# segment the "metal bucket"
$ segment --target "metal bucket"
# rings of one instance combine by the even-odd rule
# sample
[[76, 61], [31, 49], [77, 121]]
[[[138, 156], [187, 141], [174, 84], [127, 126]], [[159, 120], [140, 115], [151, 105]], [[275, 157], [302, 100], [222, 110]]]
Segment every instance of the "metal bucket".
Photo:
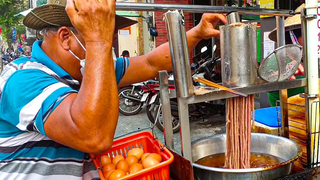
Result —
[[[194, 174], [195, 180], [272, 180], [278, 178], [283, 177], [291, 173], [294, 161], [298, 159], [301, 155], [301, 148], [295, 143], [289, 139], [277, 136], [267, 134], [257, 133], [252, 133], [251, 140], [251, 152], [258, 153], [263, 153], [268, 154], [284, 159], [284, 162], [277, 165], [264, 168], [236, 169], [228, 169], [208, 167], [193, 163]], [[193, 162], [207, 156], [216, 154], [225, 153], [226, 141], [226, 134], [221, 134], [203, 139], [197, 141], [192, 144], [192, 158]]]
[[222, 77], [222, 81], [223, 85], [230, 87], [246, 87], [252, 85], [257, 84], [258, 80], [257, 70], [258, 66], [257, 61], [257, 37], [256, 33], [257, 25], [256, 23], [249, 24], [239, 23], [235, 23], [228, 25], [220, 26], [220, 37], [221, 53], [221, 57], [222, 65], [221, 63]]

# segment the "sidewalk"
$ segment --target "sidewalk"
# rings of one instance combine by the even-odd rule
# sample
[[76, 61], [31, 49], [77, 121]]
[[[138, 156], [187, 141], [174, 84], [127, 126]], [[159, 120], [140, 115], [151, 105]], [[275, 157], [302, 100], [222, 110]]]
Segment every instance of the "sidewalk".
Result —
[[[191, 138], [191, 142], [202, 138], [211, 136], [217, 134], [225, 133], [225, 121], [223, 116], [219, 115], [215, 115], [210, 118], [205, 122], [200, 120], [198, 121], [194, 121], [190, 122]], [[117, 128], [115, 138], [132, 132], [150, 127], [150, 123], [144, 110], [142, 112], [136, 115], [132, 116], [124, 116], [120, 114]], [[181, 150], [180, 133], [174, 133], [174, 147], [176, 152], [181, 154]], [[155, 127], [155, 134], [160, 141], [164, 144], [164, 137], [162, 132]], [[152, 129], [147, 129], [150, 130]]]

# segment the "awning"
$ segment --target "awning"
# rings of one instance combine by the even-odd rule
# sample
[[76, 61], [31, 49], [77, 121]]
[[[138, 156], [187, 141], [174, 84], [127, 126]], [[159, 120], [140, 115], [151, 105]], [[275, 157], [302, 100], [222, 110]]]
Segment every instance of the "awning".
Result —
[[18, 16], [24, 17], [33, 9], [29, 8], [31, 9], [26, 10], [14, 15], [14, 17], [20, 17]]
[[138, 14], [138, 13], [130, 11], [116, 11], [116, 14], [120, 16], [129, 17], [137, 17], [140, 18], [138, 17], [145, 18], [144, 16]]
[[[137, 17], [146, 18], [143, 16], [138, 14], [138, 13], [130, 11], [116, 11], [116, 14], [120, 16], [129, 17]], [[29, 8], [31, 9], [26, 10], [14, 15], [14, 17], [20, 17], [18, 16], [24, 17], [33, 9]]]

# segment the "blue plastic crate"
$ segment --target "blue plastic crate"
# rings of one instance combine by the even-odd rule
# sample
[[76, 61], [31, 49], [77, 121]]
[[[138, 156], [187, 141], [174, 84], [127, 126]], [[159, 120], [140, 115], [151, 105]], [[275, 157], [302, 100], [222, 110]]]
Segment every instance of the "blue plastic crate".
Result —
[[[278, 121], [277, 108], [278, 108], [278, 111], [280, 111], [280, 107], [273, 107], [269, 107], [269, 108], [256, 109], [255, 112], [255, 122], [257, 122], [263, 124], [267, 126], [276, 128], [281, 126], [281, 117], [279, 120], [280, 121], [278, 124]], [[280, 114], [279, 115], [280, 117]]]

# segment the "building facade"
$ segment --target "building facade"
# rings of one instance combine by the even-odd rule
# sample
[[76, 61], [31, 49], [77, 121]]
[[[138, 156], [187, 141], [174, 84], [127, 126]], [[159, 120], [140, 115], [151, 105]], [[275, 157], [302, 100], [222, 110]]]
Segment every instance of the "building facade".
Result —
[[[165, 23], [163, 20], [163, 13], [165, 12], [155, 12], [156, 29], [158, 30], [158, 37], [156, 37], [156, 39], [155, 43], [156, 47], [166, 42], [168, 42], [166, 27]], [[192, 0], [154, 0], [154, 3], [159, 4], [193, 4]], [[184, 13], [185, 19], [185, 25], [186, 31], [187, 31], [193, 27], [193, 17], [192, 13]]]

